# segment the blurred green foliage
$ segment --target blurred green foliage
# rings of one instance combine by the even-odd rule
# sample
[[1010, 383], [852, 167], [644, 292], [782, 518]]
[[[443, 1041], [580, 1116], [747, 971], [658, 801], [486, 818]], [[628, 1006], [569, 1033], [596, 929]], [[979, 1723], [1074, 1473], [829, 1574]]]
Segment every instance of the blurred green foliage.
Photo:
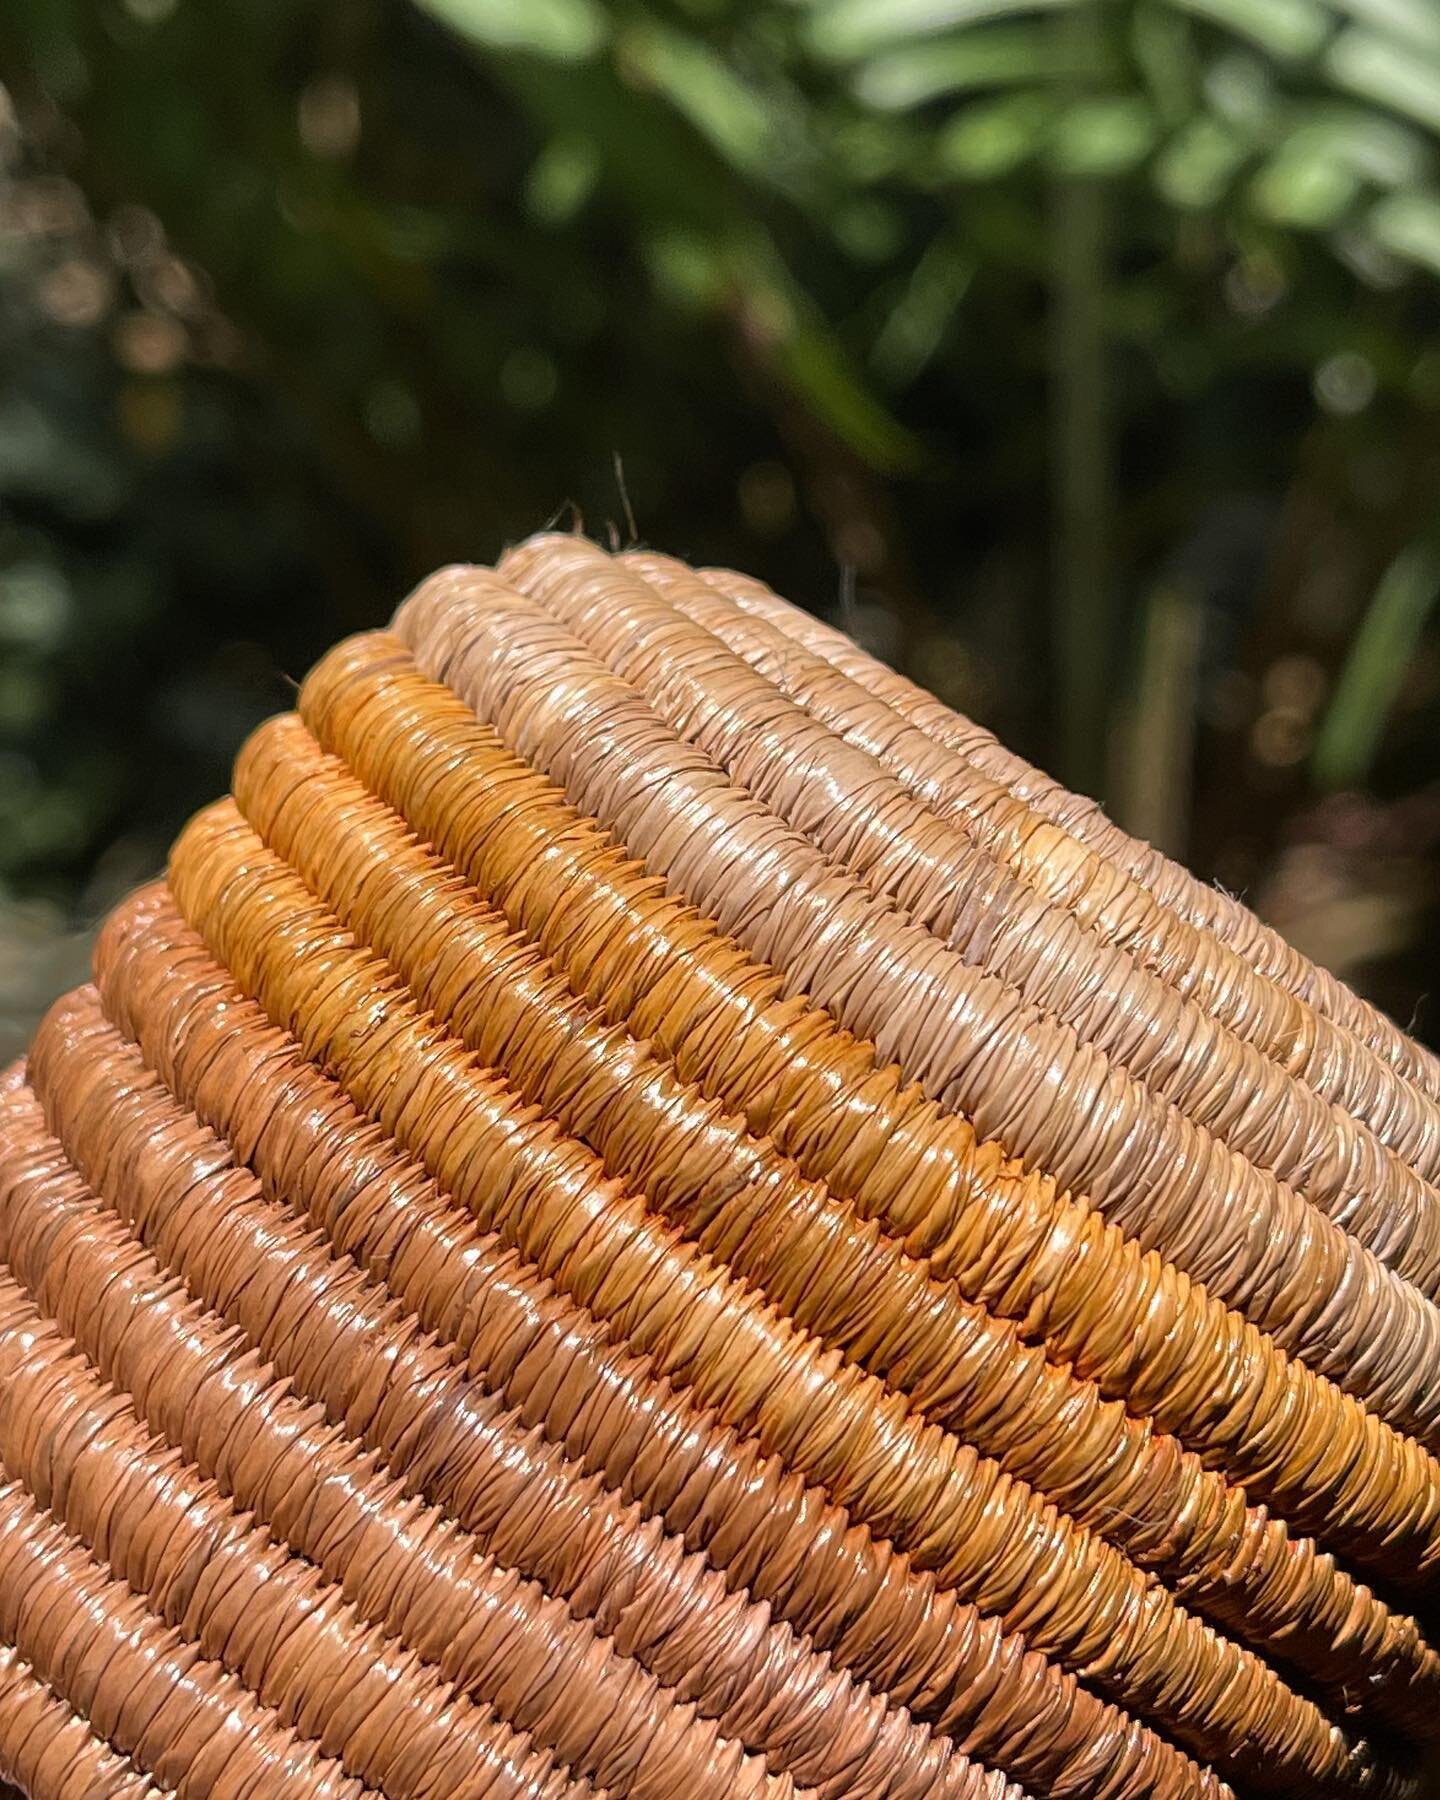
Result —
[[1405, 1012], [1429, 984], [1440, 826], [1440, 539], [1440, 10], [1426, 0], [284, 0], [14, 0], [0, 17], [0, 75], [8, 90], [0, 277], [0, 879], [11, 896], [92, 910], [157, 860], [183, 812], [219, 788], [240, 735], [330, 638], [383, 618], [406, 585], [442, 559], [480, 557], [555, 516], [751, 569], [823, 611], [1204, 870], [1255, 893], [1289, 930]]

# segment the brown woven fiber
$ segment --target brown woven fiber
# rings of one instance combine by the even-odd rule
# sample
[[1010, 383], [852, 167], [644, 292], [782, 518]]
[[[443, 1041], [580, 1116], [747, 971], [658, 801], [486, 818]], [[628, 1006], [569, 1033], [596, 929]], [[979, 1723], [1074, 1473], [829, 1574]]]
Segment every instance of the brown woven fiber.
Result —
[[93, 984], [59, 1000], [0, 1089], [0, 1780], [43, 1798], [384, 1796], [388, 1800], [1227, 1800], [1243, 1795], [1408, 1796], [1440, 1723], [1440, 1660], [1421, 1628], [1440, 1555], [1440, 1088], [1435, 1059], [1261, 927], [834, 633], [745, 577], [546, 535], [484, 568], [435, 575], [381, 631], [336, 648], [237, 759], [233, 791], [180, 835], [165, 880], [125, 901], [97, 938]]

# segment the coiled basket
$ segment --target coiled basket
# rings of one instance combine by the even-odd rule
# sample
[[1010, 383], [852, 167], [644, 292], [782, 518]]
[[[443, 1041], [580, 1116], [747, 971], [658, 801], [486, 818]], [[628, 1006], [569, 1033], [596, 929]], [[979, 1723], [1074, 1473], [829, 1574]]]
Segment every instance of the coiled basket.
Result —
[[0, 1099], [0, 1777], [41, 1800], [305, 1800], [382, 1795], [391, 1800], [1102, 1800], [1411, 1794], [1440, 1721], [1440, 1661], [1419, 1626], [1440, 1553], [1440, 1063], [1228, 898], [1202, 886], [841, 637], [742, 576], [544, 535], [487, 568], [444, 570], [407, 600], [390, 629], [341, 644], [240, 754], [232, 795], [188, 825], [159, 884], [119, 907], [98, 938], [92, 983], [56, 1003]]

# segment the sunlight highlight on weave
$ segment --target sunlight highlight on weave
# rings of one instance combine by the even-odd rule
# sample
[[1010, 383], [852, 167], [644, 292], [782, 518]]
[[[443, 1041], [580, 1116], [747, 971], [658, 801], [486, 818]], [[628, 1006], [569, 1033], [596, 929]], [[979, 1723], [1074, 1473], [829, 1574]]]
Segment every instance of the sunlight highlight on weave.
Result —
[[0, 1089], [0, 1778], [39, 1800], [351, 1800], [1180, 1800], [1268, 1794], [1406, 1796], [1440, 1723], [1440, 1660], [1421, 1630], [1440, 1555], [1440, 1062], [1226, 897], [1203, 886], [839, 635], [746, 577], [551, 534], [425, 582], [384, 631], [342, 643], [240, 753], [231, 796], [190, 822], [160, 882], [118, 907], [97, 939], [92, 984], [59, 1000]]

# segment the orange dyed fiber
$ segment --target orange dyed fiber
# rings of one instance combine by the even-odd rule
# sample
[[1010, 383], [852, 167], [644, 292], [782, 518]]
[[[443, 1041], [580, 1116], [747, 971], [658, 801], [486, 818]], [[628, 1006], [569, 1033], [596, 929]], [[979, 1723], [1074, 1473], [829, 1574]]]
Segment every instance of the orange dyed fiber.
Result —
[[97, 939], [93, 984], [59, 1000], [0, 1091], [0, 1779], [33, 1796], [590, 1800], [1226, 1800], [1242, 1795], [1408, 1796], [1440, 1715], [1440, 1659], [1420, 1625], [1440, 1552], [1440, 1064], [1330, 976], [845, 639], [744, 576], [543, 535], [486, 569], [442, 571], [377, 632], [336, 648], [237, 759], [233, 794], [186, 827], [161, 883], [121, 905]]

